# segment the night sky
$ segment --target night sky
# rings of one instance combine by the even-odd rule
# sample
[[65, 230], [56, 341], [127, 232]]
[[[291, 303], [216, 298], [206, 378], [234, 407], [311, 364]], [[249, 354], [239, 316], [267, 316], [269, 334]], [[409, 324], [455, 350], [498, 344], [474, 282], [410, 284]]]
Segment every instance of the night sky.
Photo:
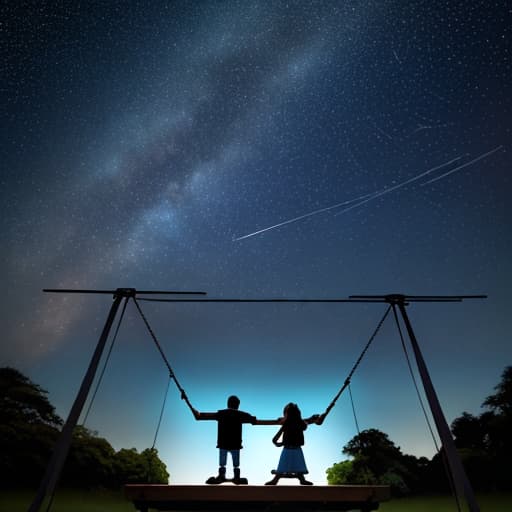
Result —
[[[508, 1], [200, 2], [33, 2], [11, 0], [0, 6], [1, 230], [1, 365], [15, 366], [47, 390], [60, 415], [66, 417], [108, 313], [111, 296], [43, 294], [42, 288], [203, 290], [211, 297], [347, 297], [352, 294], [488, 294], [488, 299], [446, 304], [411, 304], [408, 311], [449, 423], [465, 410], [476, 414], [512, 359], [512, 178], [509, 170], [512, 133], [511, 5]], [[243, 409], [265, 419], [278, 417], [287, 401], [297, 401], [304, 415], [322, 412], [341, 385], [387, 307], [382, 304], [192, 304], [140, 303], [191, 402], [202, 412], [224, 408], [228, 394], [238, 394]], [[134, 307], [130, 303], [86, 425], [119, 447], [151, 447], [168, 378], [166, 368]], [[432, 456], [434, 449], [407, 367], [397, 331], [390, 316], [353, 377], [352, 390], [360, 428], [381, 428], [407, 454]], [[196, 422], [171, 386], [156, 446], [175, 483], [202, 482], [216, 471], [215, 422]], [[341, 448], [357, 433], [348, 394], [343, 394], [323, 426], [309, 426], [304, 451], [313, 482], [325, 482], [325, 469], [343, 458]], [[251, 484], [266, 482], [280, 455], [271, 442], [277, 427], [245, 427], [241, 469]]]

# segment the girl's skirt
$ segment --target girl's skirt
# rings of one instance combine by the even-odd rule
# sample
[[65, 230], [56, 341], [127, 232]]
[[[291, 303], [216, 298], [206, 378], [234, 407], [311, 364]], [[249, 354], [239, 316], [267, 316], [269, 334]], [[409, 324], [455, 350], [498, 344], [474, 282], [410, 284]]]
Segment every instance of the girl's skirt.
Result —
[[281, 453], [279, 461], [277, 470], [275, 470], [275, 473], [294, 473], [307, 474], [308, 472], [305, 461], [303, 453], [301, 447], [284, 447]]

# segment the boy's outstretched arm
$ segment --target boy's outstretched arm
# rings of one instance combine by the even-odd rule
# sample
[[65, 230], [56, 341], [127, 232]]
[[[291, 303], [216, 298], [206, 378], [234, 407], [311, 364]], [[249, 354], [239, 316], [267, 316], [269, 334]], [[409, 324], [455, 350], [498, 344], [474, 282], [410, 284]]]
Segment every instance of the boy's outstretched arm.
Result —
[[200, 412], [195, 409], [195, 408], [191, 408], [194, 416], [196, 420], [213, 420], [217, 419], [216, 414], [217, 413], [204, 412]]

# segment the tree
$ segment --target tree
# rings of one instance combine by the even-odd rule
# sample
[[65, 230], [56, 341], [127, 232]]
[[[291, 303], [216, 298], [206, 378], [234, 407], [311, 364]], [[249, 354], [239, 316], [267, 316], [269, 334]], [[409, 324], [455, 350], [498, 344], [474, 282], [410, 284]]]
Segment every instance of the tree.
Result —
[[67, 459], [62, 474], [62, 481], [63, 485], [82, 488], [107, 487], [111, 487], [115, 486], [114, 462], [115, 451], [108, 441], [104, 438], [98, 437], [97, 432], [94, 432], [82, 426], [76, 426], [73, 433], [72, 441]]
[[16, 369], [8, 367], [4, 367], [0, 369], [0, 423], [4, 423], [20, 422], [32, 424], [43, 424], [55, 427], [62, 425], [63, 421], [55, 412], [55, 408], [49, 402], [47, 396], [47, 391], [35, 384]]
[[402, 454], [399, 448], [389, 439], [388, 435], [376, 429], [369, 429], [363, 431], [348, 442], [343, 449], [343, 453], [353, 457], [357, 461], [357, 465], [364, 465], [375, 475], [382, 475], [401, 458]]
[[144, 465], [136, 448], [127, 449], [122, 447], [115, 455], [114, 460], [115, 473], [117, 482], [120, 486], [124, 483], [138, 483], [145, 482], [147, 477], [147, 467]]
[[167, 484], [169, 477], [165, 464], [158, 458], [158, 451], [154, 448], [149, 448], [144, 450], [139, 454], [136, 448], [126, 449], [123, 448], [116, 453], [114, 459], [114, 469], [116, 481], [119, 486], [128, 483], [140, 483]]
[[405, 494], [415, 487], [418, 479], [416, 475], [417, 470], [420, 465], [416, 457], [403, 455], [400, 449], [389, 439], [388, 435], [376, 429], [369, 429], [362, 432], [350, 440], [343, 448], [343, 453], [353, 458], [335, 464], [326, 471], [329, 484], [335, 484], [390, 485], [394, 494]]
[[507, 366], [502, 373], [501, 381], [494, 388], [497, 392], [487, 397], [481, 406], [490, 409], [481, 415], [481, 418], [485, 418], [487, 434], [487, 449], [492, 458], [495, 476], [494, 481], [494, 486], [499, 489], [512, 489], [512, 474], [510, 470], [510, 463], [512, 456], [512, 366]]
[[453, 421], [451, 427], [455, 442], [464, 464], [470, 480], [475, 487], [488, 490], [512, 488], [512, 476], [509, 468], [512, 457], [512, 439], [510, 433], [512, 429], [512, 365], [504, 369], [500, 382], [493, 388], [497, 391], [485, 399], [481, 407], [488, 409], [478, 416], [475, 416], [465, 412]]
[[0, 371], [0, 473], [3, 475], [0, 486], [24, 486], [37, 484], [41, 477], [58, 435], [58, 427], [62, 424], [62, 420], [55, 412], [53, 405], [48, 401], [47, 392], [33, 382], [17, 370], [9, 367], [2, 367]]
[[350, 483], [353, 475], [353, 462], [350, 460], [345, 460], [337, 463], [334, 463], [332, 467], [326, 469], [327, 481], [329, 485], [342, 485]]
[[502, 373], [501, 382], [495, 387], [496, 393], [487, 397], [483, 403], [482, 406], [490, 409], [497, 414], [512, 417], [512, 366], [507, 366]]
[[485, 449], [486, 443], [487, 427], [486, 422], [482, 421], [482, 417], [477, 417], [467, 412], [463, 412], [462, 415], [454, 420], [451, 425], [451, 431], [455, 438], [455, 445], [459, 448], [467, 448], [477, 450], [481, 450]]
[[169, 480], [169, 473], [167, 472], [166, 465], [162, 462], [158, 456], [158, 451], [154, 448], [147, 448], [141, 452], [141, 457], [147, 465], [148, 469], [148, 483], [157, 484], [167, 484]]
[[[0, 369], [0, 475], [0, 486], [6, 487], [38, 485], [59, 435], [59, 429], [63, 422], [46, 396], [47, 392], [33, 382], [16, 369], [6, 367]], [[98, 433], [81, 426], [75, 426], [69, 453], [61, 477], [61, 483], [65, 486], [86, 488], [97, 487], [118, 487], [126, 483], [167, 483], [169, 476], [164, 463], [160, 460], [156, 449], [146, 449], [139, 454], [136, 449], [128, 450], [122, 449], [117, 453], [106, 439], [99, 437]]]

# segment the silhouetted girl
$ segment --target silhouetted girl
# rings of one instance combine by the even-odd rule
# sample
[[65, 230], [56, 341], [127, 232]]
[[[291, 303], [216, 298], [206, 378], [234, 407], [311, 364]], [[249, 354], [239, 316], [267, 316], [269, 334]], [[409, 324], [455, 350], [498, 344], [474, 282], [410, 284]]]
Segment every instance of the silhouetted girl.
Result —
[[303, 419], [297, 404], [290, 403], [285, 406], [282, 421], [282, 426], [272, 440], [276, 446], [283, 446], [277, 469], [271, 472], [276, 476], [265, 485], [276, 485], [281, 477], [294, 477], [299, 479], [301, 485], [312, 485], [312, 482], [306, 480], [304, 475], [308, 473], [303, 453], [301, 448], [304, 444], [304, 433], [309, 423], [316, 423], [321, 424], [324, 418], [319, 415], [314, 415], [307, 419]]

